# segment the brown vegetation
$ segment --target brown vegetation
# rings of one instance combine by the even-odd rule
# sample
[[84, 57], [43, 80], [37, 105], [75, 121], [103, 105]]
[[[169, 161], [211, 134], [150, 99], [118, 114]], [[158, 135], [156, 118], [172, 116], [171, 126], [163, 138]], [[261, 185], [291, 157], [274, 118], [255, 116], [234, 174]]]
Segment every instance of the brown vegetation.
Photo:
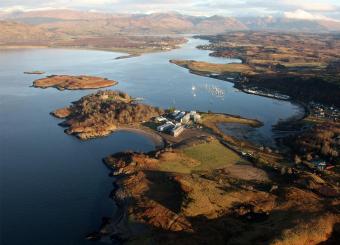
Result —
[[17, 45], [19, 41], [22, 44], [27, 45], [31, 45], [35, 44], [37, 46], [42, 45], [46, 45], [46, 41], [51, 39], [53, 36], [53, 34], [38, 27], [25, 24], [21, 24], [9, 21], [0, 21], [0, 45]]
[[330, 123], [325, 122], [325, 123], [316, 124], [315, 126], [301, 134], [292, 138], [288, 138], [287, 141], [292, 148], [294, 152], [298, 154], [301, 160], [309, 161], [316, 158], [320, 157], [320, 158], [328, 161], [333, 164], [340, 164], [340, 125], [337, 123]]
[[[136, 33], [128, 34], [123, 34], [119, 31], [107, 25], [107, 21], [100, 19], [90, 23], [88, 20], [64, 22], [51, 23], [47, 25], [32, 25], [7, 21], [0, 21], [0, 47], [47, 47], [70, 48], [95, 49], [130, 53], [135, 55], [150, 52], [157, 52], [169, 50], [177, 48], [187, 40], [183, 37], [149, 36], [136, 35]], [[54, 27], [55, 24], [59, 27]]]
[[104, 78], [99, 77], [87, 76], [79, 76], [57, 75], [53, 75], [51, 76], [46, 77], [48, 78], [39, 79], [34, 81], [33, 84], [34, 87], [43, 88], [53, 87], [62, 90], [66, 89], [70, 90], [89, 89], [95, 89], [113, 86], [117, 84], [118, 84], [118, 82]]
[[78, 37], [71, 40], [64, 40], [53, 44], [53, 46], [64, 47], [94, 49], [113, 51], [122, 52], [126, 52], [131, 54], [129, 57], [145, 53], [154, 52], [164, 51], [173, 49], [177, 48], [182, 44], [186, 42], [186, 39], [181, 37], [172, 37], [150, 36], [143, 36], [123, 35], [118, 35], [99, 37]]
[[176, 65], [184, 67], [191, 70], [192, 71], [202, 73], [213, 73], [217, 74], [232, 73], [236, 73], [247, 74], [252, 73], [252, 68], [249, 66], [245, 64], [215, 64], [190, 60], [172, 60], [169, 62], [176, 64]]
[[[183, 142], [170, 148], [148, 154], [134, 153], [119, 153], [106, 158], [105, 163], [114, 170], [114, 175], [119, 175], [114, 196], [120, 208], [119, 213], [123, 213], [120, 219], [106, 226], [105, 230], [110, 232], [98, 234], [102, 236], [109, 236], [113, 234], [123, 240], [134, 243], [177, 244], [289, 244], [297, 245], [304, 244], [317, 244], [330, 238], [334, 225], [340, 221], [340, 216], [336, 213], [336, 208], [339, 203], [335, 200], [325, 200], [322, 195], [316, 194], [312, 191], [325, 185], [313, 176], [305, 177], [294, 170], [288, 173], [284, 173], [267, 165], [260, 164], [252, 166], [247, 163], [228, 163], [228, 157], [224, 166], [214, 167], [208, 159], [200, 163], [212, 167], [207, 169], [188, 173], [177, 172], [176, 168], [165, 170], [161, 166], [168, 163], [169, 159], [183, 159], [177, 163], [182, 164], [187, 168], [195, 169], [197, 165], [197, 159], [189, 156], [183, 157], [187, 149], [194, 147], [201, 147], [216, 141], [211, 138], [196, 138], [187, 142]], [[301, 184], [306, 182], [307, 177], [312, 187]]]
[[263, 125], [260, 121], [253, 119], [249, 119], [230, 115], [224, 114], [205, 113], [203, 114], [202, 115], [202, 125], [207, 128], [211, 130], [214, 134], [219, 136], [224, 140], [230, 143], [235, 143], [235, 139], [229, 136], [230, 135], [225, 135], [218, 125], [222, 123], [234, 123], [247, 125], [253, 127], [259, 127]]
[[108, 135], [119, 127], [123, 127], [129, 125], [139, 124], [163, 113], [161, 109], [156, 108], [135, 102], [130, 96], [124, 93], [115, 91], [100, 91], [96, 93], [86, 96], [75, 102], [71, 106], [67, 108], [57, 110], [54, 114], [59, 117], [66, 116], [66, 121], [61, 124], [67, 127], [66, 133], [75, 135], [82, 139], [86, 139]]
[[51, 114], [56, 117], [62, 119], [66, 118], [73, 112], [69, 109], [71, 108], [60, 108], [62, 109], [58, 109], [52, 112]]
[[[248, 87], [280, 92], [280, 93], [289, 95], [295, 99], [306, 102], [314, 101], [327, 104], [340, 106], [340, 75], [337, 67], [339, 62], [340, 44], [338, 36], [334, 34], [298, 34], [259, 32], [234, 32], [226, 35], [208, 36], [200, 36], [209, 40], [211, 44], [198, 47], [205, 49], [213, 50], [212, 56], [240, 58], [247, 67], [248, 66], [252, 73], [243, 72], [235, 70], [234, 71], [242, 74], [247, 79], [238, 79], [236, 86], [241, 88]], [[218, 78], [223, 79], [228, 79], [228, 74], [223, 74]], [[191, 69], [195, 71], [195, 66]], [[215, 72], [212, 69], [210, 73]]]

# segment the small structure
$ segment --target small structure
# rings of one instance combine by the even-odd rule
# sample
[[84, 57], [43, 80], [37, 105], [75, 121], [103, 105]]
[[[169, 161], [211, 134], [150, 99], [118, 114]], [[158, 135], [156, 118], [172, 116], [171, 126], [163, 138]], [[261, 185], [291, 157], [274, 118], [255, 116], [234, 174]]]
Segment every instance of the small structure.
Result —
[[185, 129], [183, 125], [179, 124], [177, 124], [171, 131], [171, 135], [175, 137], [179, 136], [184, 130]]
[[171, 115], [174, 119], [180, 112], [179, 110], [175, 110], [175, 111], [171, 113]]
[[190, 111], [190, 115], [193, 120], [194, 115], [198, 114], [197, 113], [196, 111]]
[[168, 121], [165, 117], [161, 116], [157, 117], [155, 119], [156, 122], [167, 122]]
[[326, 169], [326, 165], [327, 166], [325, 161], [323, 160], [316, 160], [312, 161], [312, 162], [318, 170], [323, 171]]
[[184, 124], [187, 124], [190, 120], [191, 116], [188, 112], [185, 116], [180, 119], [180, 122]]
[[180, 121], [186, 114], [187, 113], [183, 111], [179, 113], [178, 114], [175, 118], [176, 121]]
[[201, 116], [199, 114], [195, 114], [193, 117], [194, 124], [195, 123], [201, 123], [202, 121]]
[[162, 132], [167, 131], [165, 130], [169, 130], [174, 127], [174, 124], [172, 122], [168, 122], [162, 125], [157, 127], [157, 131]]

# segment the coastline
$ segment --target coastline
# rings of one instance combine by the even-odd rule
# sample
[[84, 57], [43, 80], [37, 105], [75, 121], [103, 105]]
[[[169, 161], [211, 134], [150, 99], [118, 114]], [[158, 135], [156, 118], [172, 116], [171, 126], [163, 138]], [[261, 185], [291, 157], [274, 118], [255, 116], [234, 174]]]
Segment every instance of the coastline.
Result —
[[[268, 96], [261, 94], [253, 94], [246, 91], [247, 87], [241, 86], [239, 81], [235, 81], [238, 79], [243, 79], [247, 77], [244, 77], [240, 78], [234, 77], [235, 75], [234, 73], [226, 74], [222, 74], [214, 75], [210, 73], [206, 73], [195, 71], [185, 67], [177, 65], [178, 64], [172, 63], [170, 60], [170, 63], [174, 64], [185, 69], [186, 69], [192, 74], [200, 76], [207, 77], [218, 80], [227, 82], [232, 83], [234, 88], [244, 93], [249, 94], [254, 96], [258, 96], [267, 98], [280, 101], [288, 101], [292, 103], [293, 104], [297, 105], [303, 109], [304, 111], [303, 115], [300, 119], [296, 119], [295, 116], [291, 117], [293, 119], [288, 119], [285, 121], [292, 121], [290, 120], [296, 121], [300, 121], [309, 116], [309, 112], [307, 105], [304, 102], [294, 99], [291, 96], [289, 99], [275, 98], [277, 97]], [[227, 74], [228, 78], [225, 77]]]
[[69, 46], [47, 45], [0, 45], [0, 50], [4, 50], [25, 49], [58, 49], [73, 50], [94, 51], [98, 51], [109, 52], [118, 53], [122, 54], [114, 59], [116, 60], [125, 59], [142, 56], [142, 55], [147, 54], [157, 53], [164, 52], [168, 52], [173, 50], [182, 48], [182, 45], [186, 44], [188, 41], [188, 39], [185, 39], [185, 42], [177, 45], [177, 46], [167, 50], [167, 49], [132, 49], [124, 49], [112, 47], [112, 48], [89, 47], [75, 46]]
[[154, 144], [155, 146], [155, 150], [159, 150], [164, 148], [165, 147], [167, 143], [166, 139], [162, 137], [162, 136], [150, 129], [145, 127], [140, 126], [138, 127], [129, 127], [125, 126], [127, 127], [120, 127], [116, 129], [113, 133], [116, 132], [129, 132], [138, 134], [150, 139]]
[[[105, 164], [111, 171], [110, 172], [114, 178], [109, 178], [109, 186], [105, 189], [110, 191], [113, 189], [112, 194], [111, 192], [110, 200], [113, 199], [115, 203], [112, 203], [112, 205], [117, 205], [117, 209], [107, 215], [111, 218], [104, 218], [102, 226], [100, 228], [100, 233], [107, 234], [101, 238], [106, 242], [112, 242], [112, 238], [116, 241], [121, 242], [125, 241], [123, 237], [119, 237], [122, 231], [126, 231], [130, 228], [127, 223], [128, 219], [128, 211], [126, 205], [130, 203], [128, 199], [129, 189], [121, 183], [121, 179], [126, 178], [130, 173], [124, 171], [119, 173], [120, 169], [119, 167], [115, 168], [111, 165]], [[143, 135], [149, 139], [154, 143], [156, 147], [156, 151], [145, 151], [145, 155], [151, 155], [155, 152], [161, 151], [167, 148], [167, 142], [166, 138], [162, 137], [162, 134], [155, 131], [148, 127], [142, 125], [134, 125], [123, 127], [118, 127], [110, 133], [120, 132], [121, 131], [131, 132], [139, 135]], [[295, 113], [291, 118], [289, 118], [283, 122], [302, 119], [300, 119], [301, 116], [305, 117], [307, 112], [307, 108], [302, 116], [299, 109], [298, 117], [294, 117]], [[112, 153], [112, 144], [106, 144], [106, 145]], [[219, 184], [222, 186], [224, 180], [222, 177], [222, 180], [218, 180]], [[280, 188], [278, 192], [283, 193], [283, 189], [280, 184]], [[137, 145], [138, 149], [142, 144], [143, 146], [143, 141]], [[230, 149], [233, 150], [226, 142], [225, 146]], [[106, 155], [100, 154], [100, 156], [97, 160], [101, 158]], [[87, 239], [92, 240], [91, 235], [89, 235]], [[227, 114], [222, 114], [236, 117], [238, 116]], [[218, 172], [218, 176], [222, 176], [220, 172]], [[101, 216], [95, 216], [100, 220]], [[206, 226], [207, 230], [209, 230], [209, 226]], [[114, 183], [112, 187], [111, 185], [112, 181]], [[240, 153], [240, 152], [236, 150], [233, 151]], [[136, 136], [132, 135], [132, 139]], [[59, 134], [60, 129], [56, 134]], [[256, 187], [251, 186], [251, 188], [256, 188]], [[92, 238], [95, 239], [95, 234]], [[153, 144], [148, 143], [149, 146]], [[213, 177], [208, 175], [207, 175], [207, 177]], [[121, 144], [119, 141], [116, 143]], [[224, 157], [228, 160], [227, 156]], [[275, 103], [274, 101], [269, 103]], [[241, 150], [244, 150], [243, 146]], [[107, 173], [104, 174], [106, 177]], [[164, 178], [165, 182], [167, 180]], [[129, 144], [126, 145], [129, 147]], [[297, 104], [297, 102], [293, 102]], [[244, 188], [248, 188], [247, 186]], [[251, 190], [253, 193], [253, 189]], [[157, 192], [153, 192], [157, 194]], [[213, 225], [213, 221], [211, 224]]]

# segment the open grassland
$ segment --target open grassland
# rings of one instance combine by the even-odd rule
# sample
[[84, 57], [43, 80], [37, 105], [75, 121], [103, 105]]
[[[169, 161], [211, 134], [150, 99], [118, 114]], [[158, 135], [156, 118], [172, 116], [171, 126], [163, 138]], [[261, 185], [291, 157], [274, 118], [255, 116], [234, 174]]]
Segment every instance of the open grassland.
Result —
[[198, 166], [194, 167], [194, 170], [210, 170], [217, 169], [222, 167], [226, 167], [229, 165], [233, 165], [240, 162], [246, 162], [240, 158], [236, 153], [227, 148], [217, 141], [206, 143], [190, 147], [183, 150], [183, 153], [190, 158], [194, 159], [200, 163]]
[[218, 74], [229, 73], [252, 73], [253, 69], [248, 65], [244, 64], [216, 64], [205, 62], [196, 61], [188, 60], [171, 60], [171, 63], [173, 63], [179, 66], [184, 67], [194, 72], [207, 73], [214, 73]]
[[260, 121], [252, 119], [250, 119], [223, 114], [203, 113], [202, 116], [202, 124], [207, 127], [211, 128], [212, 127], [218, 123], [236, 123], [243, 124], [254, 127], [258, 127], [262, 125], [262, 124]]
[[246, 161], [242, 159], [235, 153], [221, 144], [218, 140], [212, 140], [212, 141], [199, 144], [191, 146], [187, 146], [173, 152], [163, 154], [161, 158], [160, 170], [168, 172], [181, 173], [190, 173], [196, 171], [209, 171], [220, 168], [225, 167], [236, 164], [241, 162], [245, 163]]

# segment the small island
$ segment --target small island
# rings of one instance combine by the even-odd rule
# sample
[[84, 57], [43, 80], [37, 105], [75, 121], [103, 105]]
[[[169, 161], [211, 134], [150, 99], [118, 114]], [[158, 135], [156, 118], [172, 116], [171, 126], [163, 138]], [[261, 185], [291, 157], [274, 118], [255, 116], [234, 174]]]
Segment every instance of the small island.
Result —
[[92, 89], [96, 89], [113, 86], [118, 84], [118, 82], [104, 78], [92, 76], [86, 76], [82, 75], [78, 76], [60, 75], [52, 75], [45, 78], [36, 80], [33, 83], [33, 87], [40, 88], [46, 88], [53, 87], [59, 90], [73, 90]]
[[46, 73], [44, 71], [36, 70], [32, 71], [25, 71], [24, 74], [33, 75], [40, 75]]

